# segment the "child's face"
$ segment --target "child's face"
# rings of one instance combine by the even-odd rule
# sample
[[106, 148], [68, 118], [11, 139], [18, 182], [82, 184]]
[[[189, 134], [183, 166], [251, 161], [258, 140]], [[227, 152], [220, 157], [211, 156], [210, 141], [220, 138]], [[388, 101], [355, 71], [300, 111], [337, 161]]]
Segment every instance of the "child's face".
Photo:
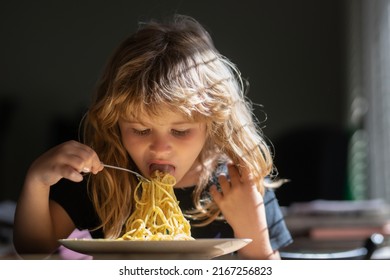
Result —
[[136, 119], [128, 121], [119, 121], [119, 125], [123, 144], [131, 157], [143, 175], [149, 177], [156, 169], [170, 173], [177, 179], [177, 186], [181, 186], [179, 181], [191, 181], [196, 182], [195, 178], [187, 178], [193, 172], [189, 172], [193, 166], [206, 141], [206, 123], [189, 121], [182, 114], [168, 110], [166, 110], [163, 116], [155, 117], [151, 117], [145, 114]]

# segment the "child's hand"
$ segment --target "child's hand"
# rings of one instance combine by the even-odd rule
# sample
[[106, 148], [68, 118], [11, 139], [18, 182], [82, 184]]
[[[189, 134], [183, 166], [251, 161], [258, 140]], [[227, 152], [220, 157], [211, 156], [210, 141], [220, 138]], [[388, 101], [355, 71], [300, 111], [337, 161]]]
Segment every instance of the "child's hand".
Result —
[[227, 179], [225, 175], [218, 177], [222, 192], [219, 192], [215, 185], [211, 189], [211, 194], [216, 203], [221, 210], [227, 222], [230, 224], [234, 231], [237, 238], [250, 238], [259, 235], [259, 233], [264, 232], [267, 228], [263, 198], [259, 192], [247, 168], [240, 168], [241, 176], [236, 166], [231, 164], [227, 167], [229, 168], [230, 182]]
[[82, 171], [86, 173], [91, 172], [95, 174], [102, 170], [103, 167], [95, 151], [85, 145], [75, 141], [68, 141], [53, 148], [45, 153], [35, 160], [28, 171], [26, 179], [44, 186], [51, 186], [58, 182], [61, 178], [65, 178], [77, 182], [83, 181]]

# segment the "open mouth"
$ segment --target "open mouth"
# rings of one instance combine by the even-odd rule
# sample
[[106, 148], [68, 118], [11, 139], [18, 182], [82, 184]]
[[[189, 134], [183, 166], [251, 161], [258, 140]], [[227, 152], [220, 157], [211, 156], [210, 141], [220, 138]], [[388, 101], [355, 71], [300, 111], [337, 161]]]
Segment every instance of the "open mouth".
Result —
[[175, 169], [176, 168], [172, 165], [166, 164], [154, 164], [154, 163], [149, 166], [149, 170], [151, 174], [157, 170], [161, 172], [172, 174], [174, 173]]

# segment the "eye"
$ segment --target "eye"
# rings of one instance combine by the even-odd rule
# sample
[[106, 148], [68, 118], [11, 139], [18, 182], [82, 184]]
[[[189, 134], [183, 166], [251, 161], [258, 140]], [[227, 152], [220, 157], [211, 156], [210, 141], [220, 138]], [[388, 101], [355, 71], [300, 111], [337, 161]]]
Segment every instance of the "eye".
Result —
[[188, 129], [184, 130], [180, 130], [172, 129], [171, 131], [172, 135], [181, 137], [184, 136], [188, 135], [190, 132], [190, 130]]
[[132, 130], [134, 134], [142, 136], [148, 135], [149, 134], [151, 130], [149, 129], [145, 129], [141, 130], [133, 128]]

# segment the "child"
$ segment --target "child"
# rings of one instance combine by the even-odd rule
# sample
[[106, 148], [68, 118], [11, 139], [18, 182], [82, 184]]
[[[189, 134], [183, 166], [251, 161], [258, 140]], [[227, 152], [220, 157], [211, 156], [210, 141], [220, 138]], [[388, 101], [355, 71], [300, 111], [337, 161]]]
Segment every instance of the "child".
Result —
[[183, 212], [187, 214], [192, 226], [191, 230], [193, 238], [249, 238], [254, 241], [237, 252], [244, 259], [280, 259], [278, 250], [292, 242], [273, 192], [267, 188], [266, 178], [272, 178], [273, 164], [270, 151], [253, 119], [251, 104], [245, 99], [243, 83], [239, 72], [233, 64], [216, 50], [209, 35], [203, 27], [192, 18], [178, 15], [169, 23], [150, 22], [141, 26], [137, 32], [122, 43], [111, 58], [100, 81], [93, 101], [84, 121], [84, 142], [69, 141], [53, 148], [41, 156], [32, 164], [27, 173], [15, 216], [14, 239], [15, 247], [19, 253], [51, 253], [59, 247], [58, 239], [65, 238], [76, 228], [90, 230], [93, 238], [118, 238], [124, 233], [124, 225], [132, 210], [134, 189], [137, 184], [137, 177], [127, 172], [105, 168], [102, 163], [133, 169], [148, 178], [155, 169], [172, 174], [176, 179], [175, 192]]

